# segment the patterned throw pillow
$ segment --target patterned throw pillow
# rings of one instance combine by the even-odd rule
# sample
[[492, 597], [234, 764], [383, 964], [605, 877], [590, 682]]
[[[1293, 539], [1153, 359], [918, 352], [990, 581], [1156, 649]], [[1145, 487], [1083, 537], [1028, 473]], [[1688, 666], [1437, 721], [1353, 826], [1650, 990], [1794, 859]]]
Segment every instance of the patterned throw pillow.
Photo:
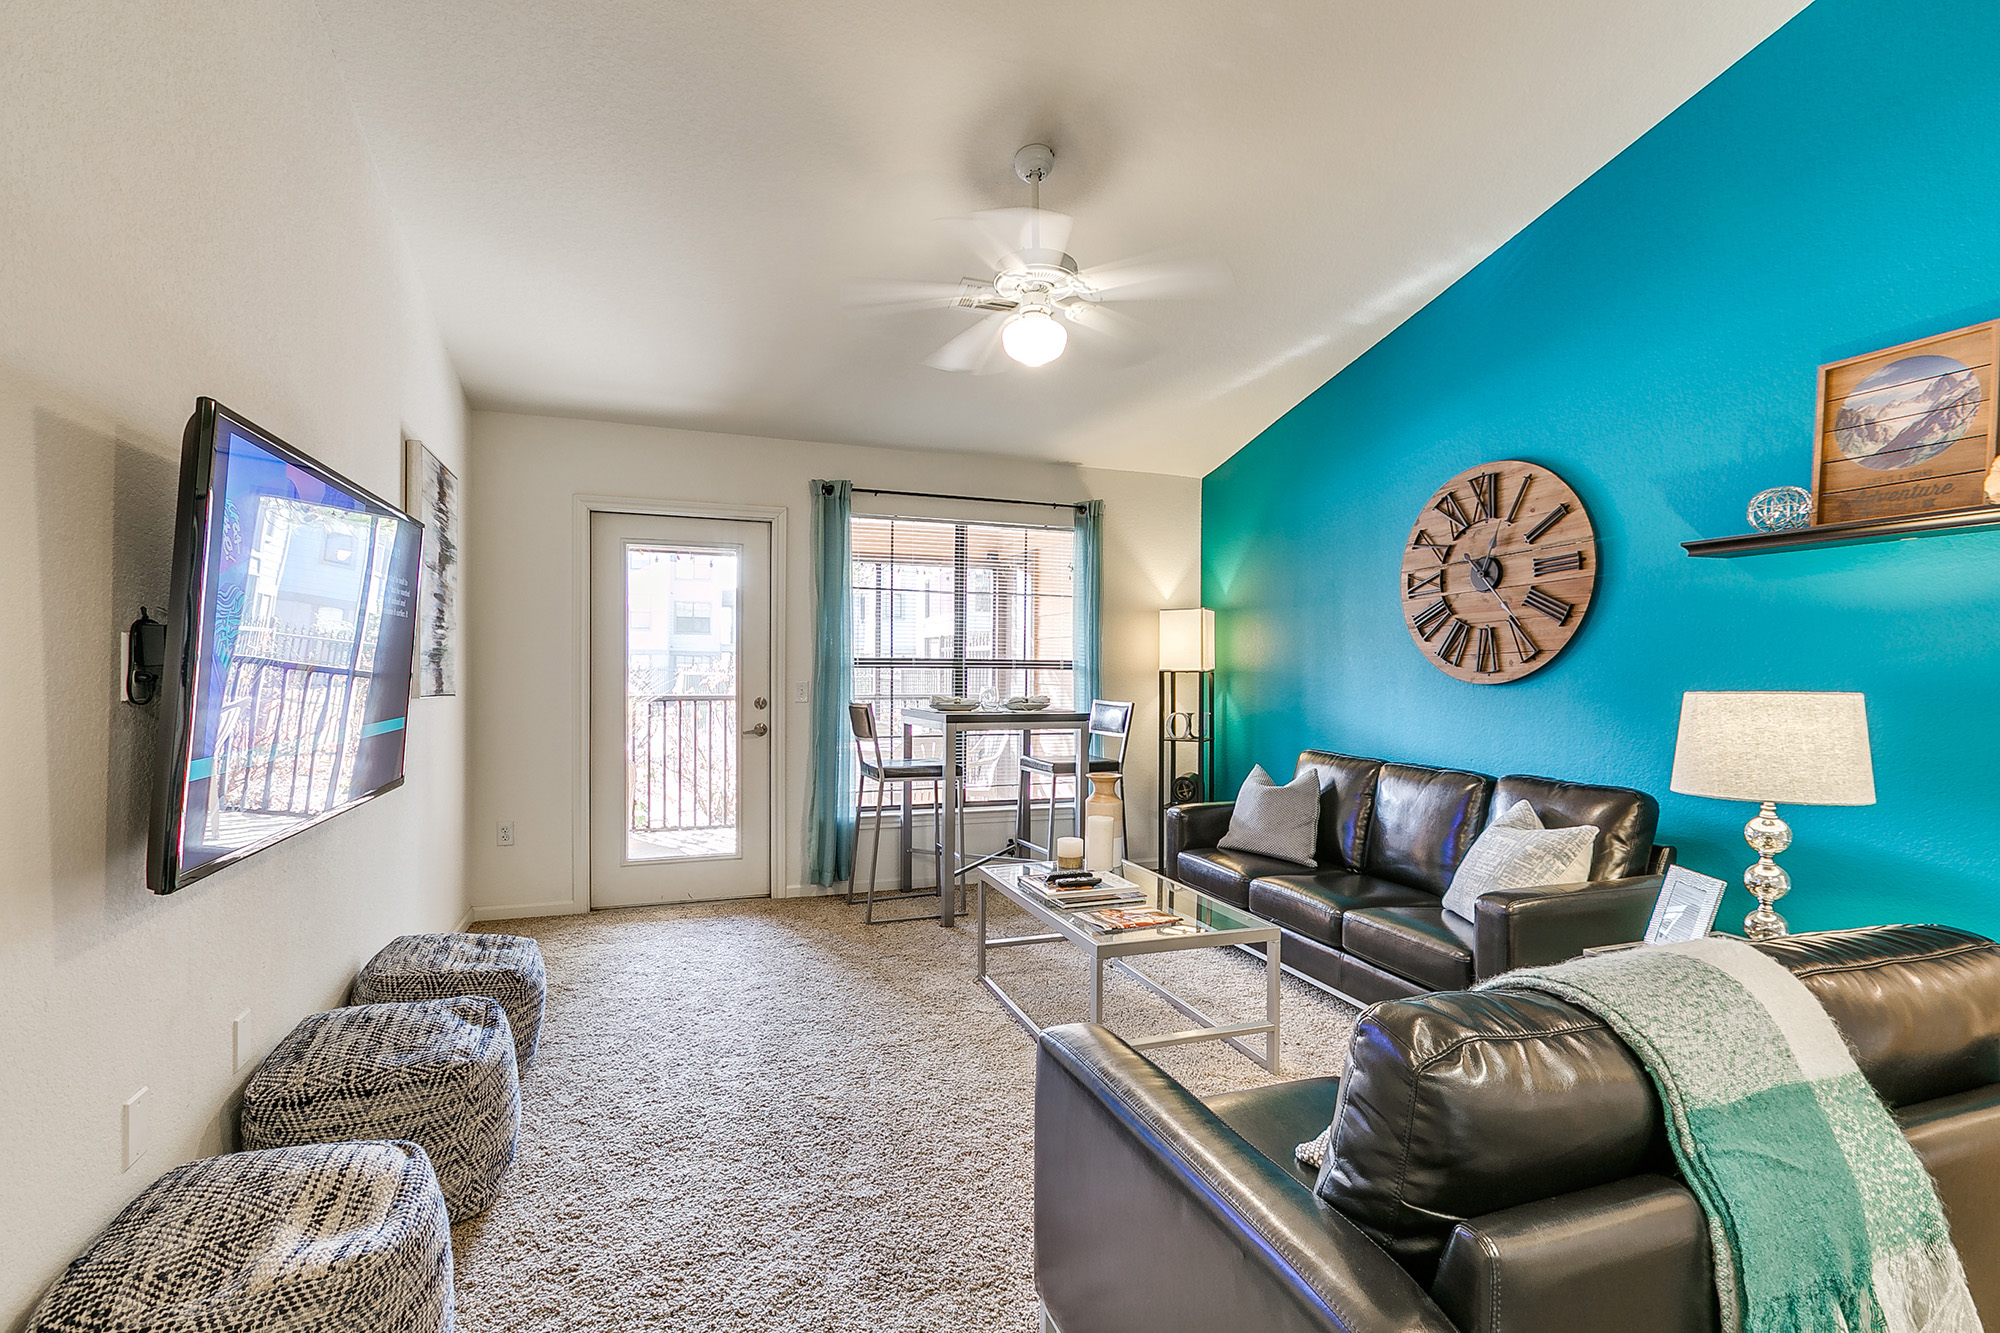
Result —
[[1527, 802], [1521, 801], [1487, 827], [1475, 842], [1458, 869], [1443, 900], [1443, 909], [1467, 921], [1475, 917], [1477, 898], [1496, 890], [1549, 886], [1581, 885], [1587, 883], [1598, 829], [1590, 825], [1545, 830]]
[[1227, 833], [1218, 841], [1221, 848], [1257, 854], [1314, 866], [1320, 796], [1317, 776], [1309, 770], [1283, 786], [1278, 786], [1261, 766], [1255, 766], [1240, 790], [1231, 817]]

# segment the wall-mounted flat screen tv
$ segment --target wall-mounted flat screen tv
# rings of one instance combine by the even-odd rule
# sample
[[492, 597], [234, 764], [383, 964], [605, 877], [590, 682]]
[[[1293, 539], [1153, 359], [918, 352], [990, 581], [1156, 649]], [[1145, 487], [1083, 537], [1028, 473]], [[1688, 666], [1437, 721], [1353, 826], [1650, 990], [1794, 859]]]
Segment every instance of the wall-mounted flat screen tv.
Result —
[[148, 888], [167, 894], [403, 783], [422, 528], [404, 513], [210, 399], [201, 398], [185, 430], [163, 684], [159, 757], [149, 838]]

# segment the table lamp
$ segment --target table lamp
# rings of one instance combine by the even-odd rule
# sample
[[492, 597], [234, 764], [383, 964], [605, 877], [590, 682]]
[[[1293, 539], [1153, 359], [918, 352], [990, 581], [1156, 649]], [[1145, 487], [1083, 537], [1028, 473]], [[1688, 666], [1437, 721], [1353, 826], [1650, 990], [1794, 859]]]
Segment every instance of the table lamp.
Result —
[[1760, 903], [1744, 920], [1745, 935], [1756, 940], [1786, 935], [1787, 924], [1771, 905], [1790, 890], [1789, 876], [1772, 858], [1791, 844], [1791, 828], [1776, 814], [1776, 804], [1869, 805], [1875, 800], [1864, 696], [1858, 692], [1688, 692], [1684, 694], [1670, 787], [1677, 793], [1760, 803], [1761, 811], [1744, 826], [1744, 837], [1759, 859], [1744, 872], [1744, 884]]

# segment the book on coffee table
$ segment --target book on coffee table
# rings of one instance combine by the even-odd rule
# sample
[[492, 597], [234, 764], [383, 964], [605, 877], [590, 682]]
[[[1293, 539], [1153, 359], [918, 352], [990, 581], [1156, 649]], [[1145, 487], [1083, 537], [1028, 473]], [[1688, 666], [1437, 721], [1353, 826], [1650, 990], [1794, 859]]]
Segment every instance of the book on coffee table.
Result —
[[1045, 869], [1021, 872], [1018, 883], [1047, 904], [1066, 910], [1074, 910], [1144, 902], [1146, 896], [1144, 891], [1131, 881], [1107, 872], [1099, 872], [1097, 884], [1073, 888], [1052, 887], [1048, 882], [1048, 873]]

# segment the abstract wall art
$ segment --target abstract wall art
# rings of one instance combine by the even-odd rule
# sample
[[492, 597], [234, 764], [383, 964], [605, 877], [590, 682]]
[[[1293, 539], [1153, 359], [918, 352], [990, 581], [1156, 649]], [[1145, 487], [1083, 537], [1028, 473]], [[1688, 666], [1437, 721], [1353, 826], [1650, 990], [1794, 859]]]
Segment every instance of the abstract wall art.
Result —
[[416, 691], [419, 697], [449, 696], [456, 694], [456, 617], [459, 561], [459, 498], [457, 476], [418, 440], [406, 440], [406, 510], [423, 525], [423, 552], [416, 648]]

